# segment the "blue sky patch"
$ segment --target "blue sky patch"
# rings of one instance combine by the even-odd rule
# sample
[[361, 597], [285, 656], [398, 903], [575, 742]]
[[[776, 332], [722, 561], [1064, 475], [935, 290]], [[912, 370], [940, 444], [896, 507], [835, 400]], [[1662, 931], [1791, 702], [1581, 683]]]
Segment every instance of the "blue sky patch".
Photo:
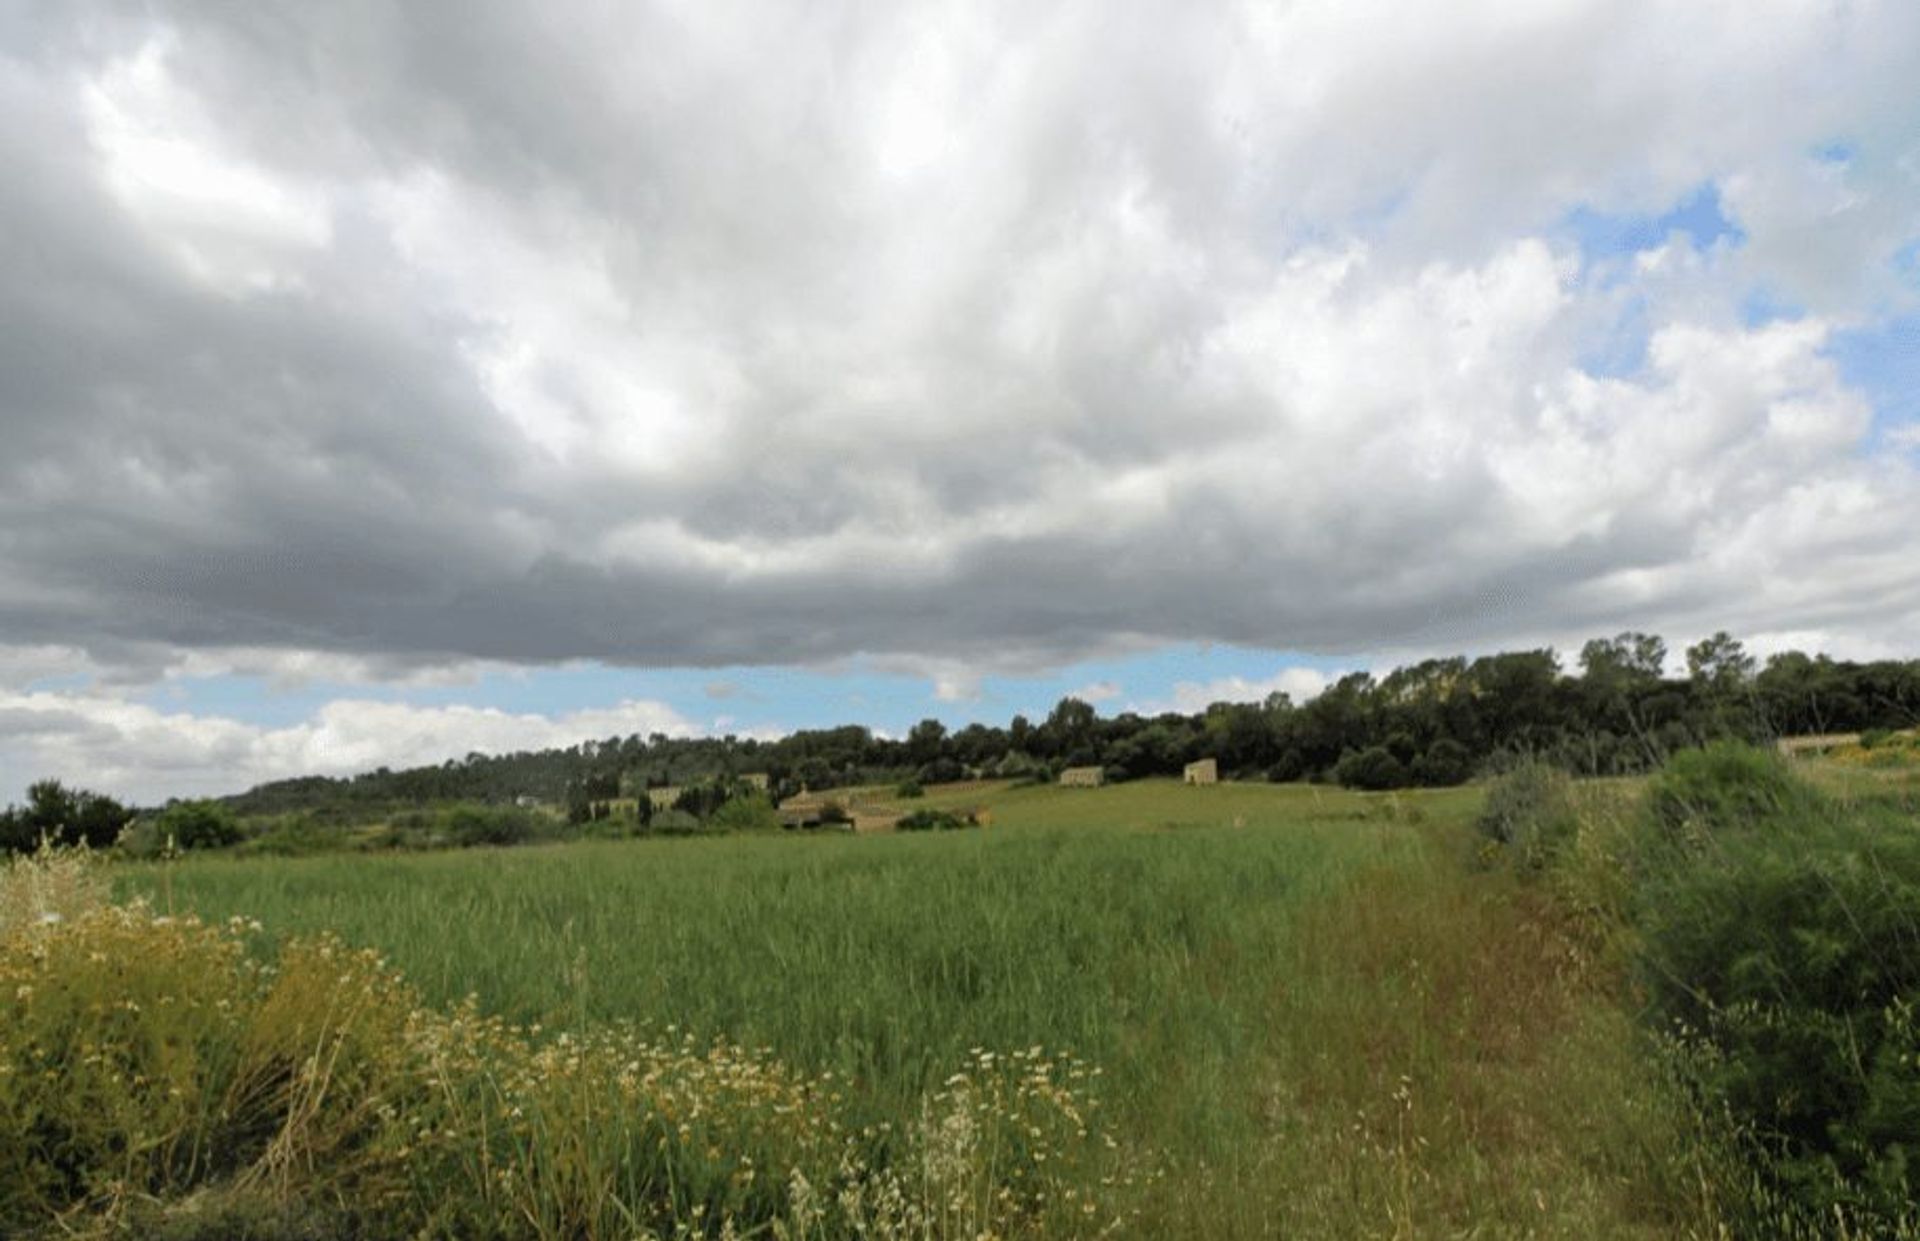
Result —
[[1874, 408], [1874, 424], [1870, 443], [1879, 443], [1889, 430], [1920, 424], [1920, 313], [1909, 313], [1868, 327], [1835, 333], [1827, 349], [1847, 383], [1863, 391]]
[[1569, 212], [1561, 226], [1574, 237], [1589, 265], [1660, 247], [1674, 231], [1686, 234], [1696, 248], [1704, 249], [1725, 238], [1737, 245], [1745, 239], [1745, 233], [1724, 215], [1717, 186], [1710, 181], [1696, 188], [1667, 211], [1657, 214], [1606, 213], [1583, 205]]

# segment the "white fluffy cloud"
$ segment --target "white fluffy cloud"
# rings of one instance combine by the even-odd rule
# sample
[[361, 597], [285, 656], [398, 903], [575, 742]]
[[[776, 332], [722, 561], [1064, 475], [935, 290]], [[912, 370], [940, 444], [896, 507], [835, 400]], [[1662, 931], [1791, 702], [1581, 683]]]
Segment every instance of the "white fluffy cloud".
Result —
[[[58, 647], [110, 681], [241, 659], [384, 679], [550, 661], [918, 666], [950, 703], [978, 696], [981, 676], [1185, 641], [1339, 653], [1455, 648], [1621, 628], [1827, 636], [1843, 650], [1895, 646], [1920, 623], [1919, 486], [1910, 428], [1885, 427], [1831, 359], [1835, 335], [1914, 311], [1915, 287], [1897, 257], [1920, 239], [1920, 8], [1900, 1], [1401, 3], [810, 6], [777, 14], [758, 5], [308, 4], [70, 4], [0, 17], [0, 262], [21, 275], [1, 288], [0, 630], [26, 683]], [[1576, 213], [1657, 216], [1710, 186], [1733, 231], [1708, 244], [1680, 231], [1637, 254], [1581, 252]]]
[[1341, 674], [1328, 674], [1315, 669], [1296, 666], [1282, 669], [1266, 678], [1226, 677], [1203, 682], [1184, 681], [1176, 682], [1170, 701], [1145, 703], [1132, 709], [1149, 716], [1171, 710], [1192, 715], [1217, 702], [1260, 703], [1276, 693], [1287, 694], [1297, 706], [1316, 697]]
[[692, 735], [700, 730], [663, 703], [629, 700], [612, 707], [547, 715], [462, 706], [428, 707], [376, 700], [342, 699], [326, 703], [310, 719], [282, 727], [266, 727], [219, 716], [169, 712], [108, 695], [47, 691], [23, 693], [0, 691], [0, 788], [23, 789], [29, 780], [53, 773], [84, 787], [148, 803], [165, 797], [227, 794], [263, 781], [300, 775], [347, 775], [385, 765], [397, 768], [435, 764], [473, 752], [499, 753], [569, 746], [582, 741], [640, 734]]

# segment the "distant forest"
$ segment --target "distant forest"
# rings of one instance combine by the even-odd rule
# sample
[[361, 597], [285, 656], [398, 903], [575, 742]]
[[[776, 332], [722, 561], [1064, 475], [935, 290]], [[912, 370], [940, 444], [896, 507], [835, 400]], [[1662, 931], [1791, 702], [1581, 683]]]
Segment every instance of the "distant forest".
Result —
[[1045, 779], [1068, 767], [1099, 766], [1114, 780], [1179, 774], [1185, 763], [1217, 758], [1223, 776], [1280, 781], [1317, 780], [1375, 789], [1458, 784], [1514, 755], [1534, 755], [1586, 775], [1628, 774], [1649, 769], [1671, 752], [1727, 736], [1763, 741], [1772, 737], [1908, 727], [1920, 721], [1920, 660], [1855, 663], [1795, 652], [1775, 654], [1762, 665], [1724, 632], [1685, 650], [1686, 676], [1664, 676], [1668, 648], [1658, 636], [1628, 633], [1586, 643], [1571, 673], [1551, 648], [1423, 661], [1379, 677], [1356, 671], [1304, 704], [1277, 693], [1258, 703], [1217, 703], [1197, 714], [1100, 716], [1092, 705], [1069, 696], [1040, 721], [1016, 715], [1005, 727], [972, 724], [954, 731], [929, 718], [895, 741], [859, 725], [800, 731], [778, 740], [617, 736], [558, 749], [461, 759], [398, 771], [385, 768], [348, 778], [307, 777], [267, 783], [225, 801], [240, 814], [264, 814], [454, 800], [576, 802], [765, 772], [776, 794], [912, 779], [924, 784], [974, 777]]

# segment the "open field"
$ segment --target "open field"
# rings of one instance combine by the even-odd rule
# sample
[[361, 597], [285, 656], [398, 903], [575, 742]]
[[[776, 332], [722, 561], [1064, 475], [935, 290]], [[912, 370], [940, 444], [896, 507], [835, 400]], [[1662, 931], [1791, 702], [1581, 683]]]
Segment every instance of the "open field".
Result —
[[1146, 782], [1094, 790], [976, 786], [932, 790], [922, 804], [989, 808], [987, 830], [864, 838], [786, 835], [592, 844], [427, 855], [194, 860], [125, 872], [121, 884], [174, 911], [261, 919], [263, 951], [273, 937], [325, 930], [382, 952], [436, 1005], [474, 994], [484, 1012], [584, 1033], [616, 1020], [734, 1040], [836, 1083], [854, 1124], [909, 1123], [946, 1077], [980, 1050], [1064, 1049], [1098, 1068], [1107, 1126], [1140, 1176], [1125, 1196], [1136, 1236], [1429, 1235], [1471, 1228], [1483, 1235], [1679, 1235], [1699, 1221], [1687, 1184], [1686, 1122], [1634, 1053], [1634, 1033], [1568, 927], [1506, 875], [1472, 873], [1463, 861], [1478, 790], [1368, 796], [1315, 787]]
[[1065, 1047], [1101, 1062], [1133, 1096], [1173, 1065], [1198, 1084], [1190, 1123], [1209, 1110], [1203, 1099], [1226, 1093], [1238, 1053], [1264, 1029], [1273, 966], [1302, 906], [1332, 898], [1360, 869], [1418, 865], [1423, 840], [1390, 822], [1385, 800], [1306, 790], [1191, 790], [1170, 783], [1104, 790], [988, 790], [996, 826], [985, 830], [861, 839], [835, 833], [607, 843], [417, 855], [260, 860], [211, 857], [130, 874], [129, 889], [213, 920], [246, 914], [280, 934], [328, 930], [386, 953], [431, 1002], [451, 1002], [473, 992], [486, 1010], [555, 1027], [628, 1018], [768, 1045], [797, 1063], [854, 1077], [883, 1110], [895, 1110], [937, 1080], [971, 1047]]

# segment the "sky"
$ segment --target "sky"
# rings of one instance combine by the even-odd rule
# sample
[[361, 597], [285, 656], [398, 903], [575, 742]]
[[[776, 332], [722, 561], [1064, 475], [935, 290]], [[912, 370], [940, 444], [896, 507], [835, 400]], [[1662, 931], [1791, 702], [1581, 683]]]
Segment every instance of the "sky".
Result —
[[43, 775], [143, 802], [240, 790], [257, 782], [638, 733], [762, 735], [855, 721], [896, 736], [920, 718], [999, 723], [1076, 693], [1108, 714], [1313, 692], [1346, 670], [1649, 630], [1680, 646], [1723, 628], [1760, 653], [1796, 647], [1861, 658], [1920, 654], [1920, 7], [1909, 0], [1542, 0], [1061, 3], [579, 3], [515, 0], [0, 4], [0, 802]]

